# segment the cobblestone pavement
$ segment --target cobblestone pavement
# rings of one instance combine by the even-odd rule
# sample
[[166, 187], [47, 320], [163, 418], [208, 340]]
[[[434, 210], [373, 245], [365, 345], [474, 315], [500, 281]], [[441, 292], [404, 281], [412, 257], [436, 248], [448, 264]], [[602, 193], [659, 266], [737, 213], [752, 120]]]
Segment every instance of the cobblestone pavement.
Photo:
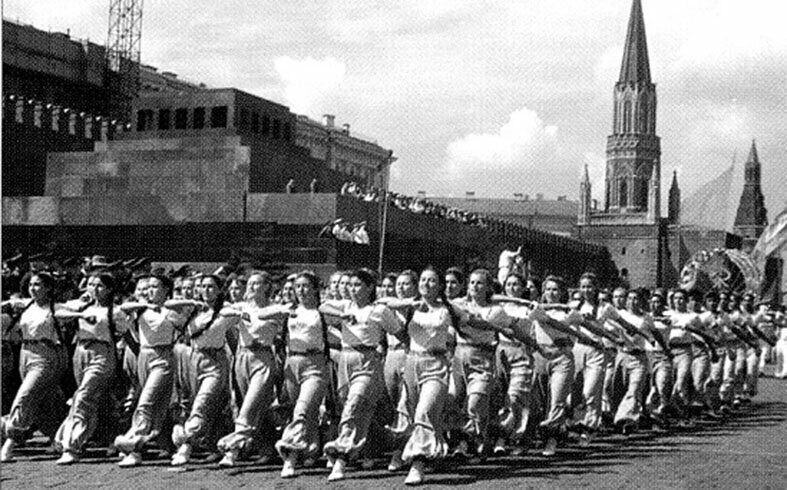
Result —
[[[474, 466], [445, 463], [428, 475], [429, 487], [459, 486], [470, 488], [682, 488], [787, 489], [787, 380], [760, 378], [760, 392], [752, 406], [724, 422], [701, 422], [693, 429], [667, 433], [642, 432], [630, 437], [610, 436], [599, 438], [588, 448], [570, 447], [559, 451], [557, 457], [546, 459], [533, 451], [522, 457], [493, 458], [485, 464]], [[384, 470], [385, 461], [378, 461], [378, 469], [369, 471], [353, 470], [344, 482], [328, 484], [326, 469], [306, 469], [296, 480], [281, 480], [278, 467], [247, 463], [231, 469], [218, 469], [215, 464], [194, 463], [177, 472], [170, 468], [166, 459], [147, 461], [139, 468], [123, 469], [104, 458], [87, 458], [80, 464], [68, 467], [54, 465], [55, 456], [40, 446], [33, 445], [20, 451], [17, 461], [0, 466], [0, 485], [3, 490], [15, 488], [134, 488], [138, 489], [209, 488], [318, 488], [328, 486], [336, 489], [403, 488], [404, 474], [391, 474]]]

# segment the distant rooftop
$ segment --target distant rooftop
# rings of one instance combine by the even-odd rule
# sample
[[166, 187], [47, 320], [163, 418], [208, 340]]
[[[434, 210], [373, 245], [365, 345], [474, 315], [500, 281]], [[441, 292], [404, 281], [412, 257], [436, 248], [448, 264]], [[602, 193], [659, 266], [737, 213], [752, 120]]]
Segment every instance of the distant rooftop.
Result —
[[427, 200], [485, 215], [530, 215], [534, 214], [556, 216], [567, 216], [576, 217], [578, 208], [578, 202], [569, 200], [562, 196], [557, 199], [530, 198], [526, 196], [520, 199], [486, 198], [478, 198], [470, 196], [461, 198], [443, 197], [437, 197], [427, 196]]

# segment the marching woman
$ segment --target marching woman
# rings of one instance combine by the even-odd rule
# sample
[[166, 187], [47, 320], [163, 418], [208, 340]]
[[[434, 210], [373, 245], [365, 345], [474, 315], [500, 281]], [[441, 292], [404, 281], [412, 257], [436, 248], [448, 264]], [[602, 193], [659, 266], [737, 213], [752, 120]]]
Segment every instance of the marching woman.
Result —
[[646, 351], [648, 359], [648, 368], [650, 375], [650, 387], [645, 402], [645, 406], [657, 429], [664, 429], [667, 424], [667, 411], [671, 404], [673, 384], [673, 357], [668, 344], [671, 333], [671, 324], [669, 319], [664, 316], [666, 307], [663, 291], [657, 290], [650, 297], [650, 314], [654, 322], [654, 333], [652, 341], [646, 343]]
[[622, 328], [621, 337], [624, 343], [617, 355], [613, 371], [613, 384], [616, 388], [615, 398], [619, 399], [614, 417], [614, 423], [625, 436], [632, 433], [638, 426], [642, 410], [644, 393], [643, 386], [647, 378], [648, 362], [646, 351], [646, 342], [655, 342], [653, 335], [655, 328], [652, 318], [643, 309], [643, 297], [641, 289], [627, 292], [626, 301], [626, 309], [618, 312], [627, 324], [632, 325], [634, 329]]
[[57, 460], [57, 464], [69, 464], [77, 462], [85, 444], [95, 430], [98, 421], [99, 405], [109, 402], [109, 389], [114, 379], [116, 363], [116, 350], [115, 343], [127, 328], [127, 315], [114, 305], [114, 280], [111, 274], [94, 272], [87, 278], [87, 304], [81, 300], [71, 301], [65, 304], [65, 308], [54, 313], [57, 319], [78, 319], [78, 329], [73, 360], [74, 373], [78, 386], [72, 397], [72, 403], [67, 417], [60, 426], [55, 438], [56, 443], [62, 451], [62, 456]]
[[[478, 317], [471, 317], [467, 312], [452, 305], [445, 295], [444, 277], [432, 268], [427, 268], [421, 274], [418, 287], [420, 300], [383, 298], [378, 300], [392, 308], [405, 310], [415, 308], [407, 325], [410, 342], [404, 374], [404, 394], [400, 399], [395, 425], [391, 431], [405, 439], [402, 454], [403, 461], [412, 462], [405, 484], [418, 485], [424, 481], [424, 466], [427, 461], [440, 459], [446, 455], [447, 447], [444, 437], [443, 412], [448, 395], [449, 375], [449, 362], [446, 356], [451, 334], [449, 329], [461, 330], [465, 325], [479, 329], [497, 329], [494, 325]], [[510, 329], [506, 328], [505, 332], [516, 336]]]
[[294, 406], [290, 422], [283, 431], [281, 439], [274, 445], [284, 461], [281, 473], [282, 478], [290, 478], [296, 476], [296, 464], [299, 457], [312, 459], [319, 449], [319, 409], [326, 392], [327, 382], [327, 364], [328, 360], [327, 327], [319, 310], [320, 300], [319, 278], [311, 272], [305, 271], [298, 274], [293, 282], [297, 303], [272, 306], [258, 316], [261, 320], [287, 318], [287, 324], [284, 334], [287, 339], [287, 356], [284, 368], [284, 385], [285, 397]]
[[273, 283], [271, 276], [266, 272], [255, 271], [251, 273], [247, 283], [247, 302], [234, 307], [243, 320], [238, 324], [239, 332], [239, 345], [236, 353], [234, 370], [238, 399], [242, 400], [235, 422], [234, 432], [222, 438], [218, 443], [218, 449], [224, 453], [224, 458], [219, 462], [220, 466], [234, 466], [240, 454], [246, 452], [255, 444], [261, 446], [269, 441], [254, 441], [255, 435], [261, 434], [260, 424], [275, 399], [275, 389], [277, 373], [277, 367], [274, 351], [275, 342], [282, 332], [282, 321], [278, 319], [260, 319], [260, 315], [273, 304], [271, 298]]
[[147, 302], [128, 302], [119, 306], [123, 311], [134, 316], [137, 324], [140, 347], [137, 362], [137, 374], [140, 390], [130, 429], [124, 434], [116, 437], [115, 445], [123, 456], [118, 466], [125, 467], [138, 466], [141, 462], [141, 449], [146, 442], [160, 435], [173, 392], [174, 363], [173, 354], [173, 343], [178, 330], [185, 320], [182, 314], [163, 305], [172, 291], [172, 280], [162, 275], [153, 275], [148, 278], [147, 287]]
[[451, 372], [452, 376], [449, 388], [449, 399], [455, 408], [462, 407], [461, 411], [454, 423], [454, 428], [459, 430], [464, 436], [457, 450], [461, 455], [468, 446], [473, 459], [484, 457], [488, 443], [488, 427], [490, 399], [495, 373], [495, 356], [497, 341], [497, 331], [510, 326], [513, 320], [506, 313], [502, 306], [491, 303], [493, 277], [486, 269], [477, 269], [470, 274], [467, 290], [467, 297], [454, 302], [458, 307], [496, 327], [479, 329], [464, 324], [457, 332], [456, 347], [452, 361]]
[[[543, 303], [545, 308], [551, 308], [546, 312], [537, 307], [532, 310], [530, 316], [533, 320], [532, 329], [538, 347], [534, 359], [535, 388], [538, 388], [540, 405], [543, 417], [539, 425], [543, 433], [546, 444], [542, 454], [546, 456], [554, 456], [558, 445], [558, 440], [564, 432], [568, 408], [568, 399], [574, 376], [574, 359], [572, 348], [574, 338], [591, 345], [601, 346], [583, 333], [570, 327], [570, 323], [581, 317], [574, 311], [567, 313], [565, 306], [560, 303], [566, 299], [565, 283], [562, 278], [550, 275], [543, 281]], [[533, 305], [528, 301], [524, 301], [520, 304]]]
[[229, 398], [229, 361], [226, 349], [226, 332], [239, 321], [239, 317], [223, 311], [224, 303], [221, 278], [214, 275], [203, 275], [200, 284], [201, 302], [192, 300], [171, 300], [164, 303], [167, 308], [180, 309], [186, 307], [197, 308], [198, 312], [190, 320], [187, 325], [187, 331], [191, 340], [191, 350], [189, 371], [193, 395], [189, 414], [183, 425], [177, 424], [173, 427], [172, 440], [178, 449], [171, 461], [172, 466], [179, 466], [188, 463], [194, 445], [202, 443], [207, 447], [211, 447], [216, 442], [210, 440], [212, 429]]
[[[407, 355], [408, 341], [400, 335], [392, 335], [386, 332], [387, 347], [383, 370], [385, 385], [390, 405], [395, 413], [402, 393], [402, 386], [404, 371]], [[396, 280], [396, 298], [401, 299], [408, 299], [416, 297], [418, 293], [418, 274], [412, 270], [405, 270], [399, 274]], [[388, 471], [398, 471], [403, 465], [400, 449], [394, 449]], [[401, 326], [405, 328], [409, 320], [408, 316], [401, 311], [394, 311]]]
[[686, 410], [689, 406], [691, 390], [691, 372], [693, 357], [693, 346], [695, 339], [691, 332], [699, 331], [702, 327], [699, 317], [696, 313], [688, 311], [687, 304], [687, 293], [682, 290], [676, 290], [673, 294], [672, 299], [675, 308], [667, 313], [671, 324], [669, 346], [673, 356], [674, 376], [674, 384], [672, 396], [672, 402], [682, 416], [687, 416]]
[[60, 388], [60, 382], [66, 366], [65, 349], [63, 343], [63, 336], [55, 317], [56, 312], [63, 306], [55, 303], [53, 297], [55, 282], [53, 277], [47, 272], [37, 272], [32, 275], [29, 282], [28, 289], [31, 299], [7, 300], [4, 304], [18, 311], [8, 329], [21, 329], [22, 341], [19, 366], [22, 383], [16, 394], [9, 414], [3, 418], [6, 439], [0, 451], [0, 462], [7, 462], [13, 460], [13, 450], [18, 443], [24, 442], [25, 435], [34, 423], [48, 436], [54, 436], [60, 421], [58, 413], [54, 413], [61, 407], [63, 395]]
[[575, 361], [575, 373], [574, 390], [572, 394], [572, 405], [577, 408], [584, 401], [585, 414], [581, 422], [577, 423], [580, 435], [580, 444], [584, 446], [590, 443], [595, 432], [600, 428], [602, 420], [603, 388], [607, 359], [614, 354], [612, 349], [619, 341], [616, 334], [616, 328], [608, 320], [620, 321], [620, 316], [617, 309], [609, 303], [600, 301], [596, 274], [586, 272], [580, 277], [579, 289], [582, 298], [579, 313], [587, 318], [576, 325], [596, 342], [604, 342], [602, 348], [580, 342], [574, 345], [573, 350]]
[[338, 437], [325, 445], [324, 450], [330, 461], [335, 461], [328, 479], [332, 481], [344, 479], [346, 463], [357, 456], [367, 440], [367, 435], [377, 402], [384, 389], [381, 358], [378, 349], [386, 333], [396, 334], [403, 328], [392, 311], [383, 305], [375, 305], [375, 280], [371, 271], [361, 269], [350, 274], [349, 288], [351, 301], [326, 301], [319, 309], [325, 314], [342, 318], [341, 340], [342, 350], [338, 367], [338, 396], [343, 402], [342, 414], [338, 427]]
[[[507, 441], [520, 450], [522, 450], [530, 416], [531, 393], [533, 382], [533, 351], [538, 348], [534, 340], [523, 342], [500, 333], [496, 353], [496, 367], [498, 388], [504, 399], [503, 405], [499, 412], [499, 427], [502, 432], [494, 447], [495, 454], [504, 454]], [[520, 323], [519, 329], [531, 336], [532, 324], [529, 318], [531, 311], [529, 307], [506, 302], [502, 305], [505, 311], [513, 321]], [[507, 297], [523, 299], [526, 285], [524, 278], [516, 273], [511, 273], [505, 278], [504, 293]]]

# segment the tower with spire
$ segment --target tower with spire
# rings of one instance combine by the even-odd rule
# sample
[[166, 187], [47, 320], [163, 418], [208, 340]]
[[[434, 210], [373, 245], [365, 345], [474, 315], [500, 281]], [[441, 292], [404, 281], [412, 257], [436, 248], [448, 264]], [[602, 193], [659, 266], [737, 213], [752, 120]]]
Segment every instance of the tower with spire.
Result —
[[668, 215], [668, 222], [674, 225], [680, 223], [680, 190], [678, 184], [677, 171], [674, 171], [672, 183], [669, 190]]
[[761, 165], [759, 161], [755, 141], [753, 140], [748, 157], [745, 164], [745, 180], [734, 223], [733, 231], [742, 237], [744, 250], [753, 247], [767, 224], [767, 211], [764, 205], [764, 198], [761, 187]]
[[590, 221], [591, 205], [592, 193], [587, 164], [585, 164], [584, 171], [584, 175], [582, 180], [580, 183], [580, 193], [578, 217], [578, 225], [583, 226], [588, 225]]
[[580, 237], [607, 247], [622, 276], [626, 276], [632, 284], [651, 287], [664, 285], [665, 265], [669, 262], [668, 221], [662, 218], [660, 207], [661, 186], [660, 139], [656, 133], [656, 116], [657, 106], [656, 87], [651, 78], [647, 41], [641, 0], [632, 0], [622, 61], [618, 79], [614, 84], [612, 130], [606, 141], [606, 165], [603, 203], [600, 209], [590, 209], [590, 180], [586, 167], [580, 187], [577, 233]]
[[626, 215], [641, 215], [648, 224], [655, 224], [660, 217], [659, 201], [660, 191], [660, 140], [656, 133], [656, 90], [651, 78], [643, 14], [640, 0], [633, 0], [619, 78], [614, 89], [614, 104], [612, 133], [607, 139], [607, 163], [605, 181], [605, 212]]

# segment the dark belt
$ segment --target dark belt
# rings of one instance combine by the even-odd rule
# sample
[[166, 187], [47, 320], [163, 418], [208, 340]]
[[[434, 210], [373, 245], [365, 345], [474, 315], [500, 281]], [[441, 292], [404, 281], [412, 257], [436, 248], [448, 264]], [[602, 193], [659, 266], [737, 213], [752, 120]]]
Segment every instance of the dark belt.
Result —
[[635, 356], [644, 355], [645, 351], [641, 349], [622, 349], [622, 352], [629, 355]]
[[319, 349], [309, 349], [305, 351], [289, 351], [288, 354], [290, 356], [311, 356], [324, 354], [324, 351]]
[[50, 339], [23, 339], [22, 342], [23, 345], [37, 345], [39, 344], [46, 345], [52, 348], [56, 348], [58, 344]]
[[223, 346], [221, 347], [197, 347], [194, 349], [198, 352], [203, 353], [207, 355], [217, 355], [223, 353], [224, 353], [224, 348]]
[[87, 339], [80, 339], [78, 340], [78, 344], [84, 347], [88, 347], [92, 344], [96, 343], [101, 344], [107, 347], [112, 347], [113, 345], [109, 342], [105, 340], [93, 338], [89, 338]]
[[521, 342], [520, 342], [504, 340], [499, 340], [498, 345], [504, 347], [510, 347], [521, 348], [526, 346], [527, 345]]
[[488, 352], [494, 352], [496, 349], [496, 345], [478, 344], [460, 343], [456, 343], [457, 347], [467, 347], [476, 349]]
[[420, 357], [431, 357], [444, 356], [447, 354], [447, 350], [436, 349], [431, 349], [426, 351], [420, 352], [422, 351], [410, 351], [408, 355], [414, 355]]
[[341, 347], [343, 352], [357, 352], [364, 353], [377, 352], [377, 346], [369, 346], [360, 344], [362, 345], [345, 346]]
[[242, 346], [242, 348], [252, 351], [268, 351], [272, 350], [273, 346], [269, 345], [266, 345], [256, 341], [246, 346]]

